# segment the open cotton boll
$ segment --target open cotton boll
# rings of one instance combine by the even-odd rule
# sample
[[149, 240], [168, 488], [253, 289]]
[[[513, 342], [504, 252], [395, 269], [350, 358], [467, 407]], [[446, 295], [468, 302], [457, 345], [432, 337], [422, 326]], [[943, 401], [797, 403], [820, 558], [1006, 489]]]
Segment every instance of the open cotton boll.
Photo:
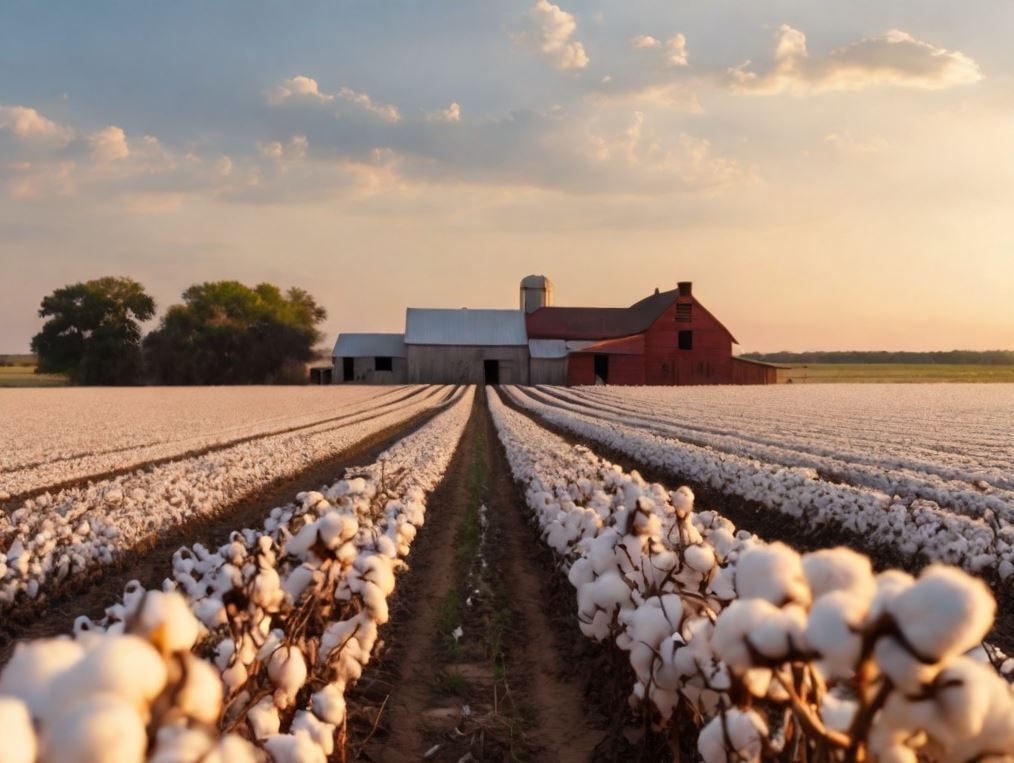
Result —
[[41, 739], [42, 760], [64, 763], [139, 763], [144, 760], [147, 743], [145, 724], [136, 710], [126, 699], [110, 694], [90, 692], [75, 703], [65, 703], [45, 723]]
[[916, 583], [901, 593], [889, 604], [887, 609], [910, 644], [924, 658], [938, 661], [970, 650], [983, 639], [993, 623], [996, 607], [995, 600], [983, 580], [972, 577], [957, 568], [934, 564], [923, 571]]
[[743, 552], [736, 564], [736, 588], [740, 597], [744, 599], [760, 598], [779, 606], [789, 601], [807, 605], [811, 599], [809, 588], [805, 578], [799, 554], [783, 543], [777, 542], [769, 545], [755, 546]]
[[755, 666], [752, 650], [761, 651], [751, 638], [755, 631], [764, 627], [765, 646], [771, 647], [776, 652], [785, 652], [790, 638], [780, 609], [764, 599], [738, 599], [721, 613], [715, 624], [712, 643], [715, 654], [733, 670], [741, 672]]
[[820, 717], [828, 728], [841, 732], [847, 732], [851, 726], [857, 709], [857, 703], [853, 700], [838, 697], [832, 692], [828, 692], [823, 698], [820, 708]]
[[132, 631], [145, 637], [165, 654], [191, 650], [200, 633], [200, 624], [191, 611], [185, 598], [177, 593], [166, 593], [158, 591], [149, 591], [143, 601]]
[[211, 664], [188, 653], [183, 659], [183, 681], [177, 692], [175, 704], [186, 716], [210, 725], [218, 721], [222, 703], [222, 683], [218, 673]]
[[920, 692], [923, 686], [930, 683], [940, 670], [939, 664], [927, 664], [922, 662], [892, 636], [885, 636], [877, 640], [873, 653], [874, 661], [881, 672], [889, 678], [903, 692], [914, 695]]
[[293, 734], [305, 733], [311, 738], [319, 749], [327, 756], [331, 755], [334, 750], [334, 736], [336, 729], [335, 725], [322, 721], [313, 714], [306, 711], [297, 711], [291, 725], [291, 730]]
[[835, 590], [818, 597], [810, 611], [805, 633], [807, 644], [821, 655], [832, 677], [847, 678], [853, 674], [862, 649], [862, 638], [858, 631], [867, 613], [868, 599], [847, 590]]
[[279, 733], [280, 727], [280, 718], [278, 710], [271, 697], [265, 697], [247, 711], [247, 719], [255, 738], [261, 740]]
[[270, 754], [274, 763], [327, 763], [325, 754], [310, 737], [305, 731], [294, 734], [282, 734], [270, 737], [264, 741], [264, 746]]
[[38, 718], [47, 707], [50, 682], [80, 660], [85, 652], [82, 646], [69, 638], [54, 638], [18, 643], [10, 660], [0, 674], [0, 694], [17, 697], [25, 703], [32, 716]]
[[206, 760], [214, 744], [214, 740], [206, 730], [191, 729], [181, 726], [168, 726], [160, 729], [157, 734], [155, 749], [146, 763], [195, 763]]
[[359, 523], [354, 517], [337, 511], [330, 511], [318, 521], [320, 538], [328, 548], [335, 548], [354, 537], [359, 530]]
[[213, 750], [199, 763], [259, 763], [260, 759], [255, 748], [245, 739], [235, 734], [228, 734], [219, 739]]
[[881, 617], [886, 611], [895, 598], [914, 584], [915, 579], [909, 574], [897, 569], [888, 569], [876, 575], [876, 590], [869, 611], [869, 619], [872, 623]]
[[676, 514], [682, 518], [687, 516], [693, 511], [695, 495], [688, 486], [681, 486], [677, 490], [670, 492], [669, 497]]
[[21, 700], [11, 697], [0, 696], [0, 728], [3, 732], [3, 738], [0, 744], [0, 763], [33, 763], [36, 757], [37, 742], [28, 708]]
[[281, 647], [272, 654], [268, 663], [268, 674], [272, 682], [284, 695], [289, 705], [293, 702], [297, 694], [304, 684], [307, 677], [307, 666], [302, 652], [295, 646]]
[[715, 554], [713, 550], [709, 545], [702, 544], [688, 546], [684, 551], [684, 556], [687, 564], [694, 570], [700, 573], [704, 574], [711, 571], [715, 563]]
[[[698, 749], [705, 763], [750, 763], [760, 760], [763, 747], [762, 740], [768, 736], [768, 727], [764, 720], [753, 710], [743, 710], [732, 708], [712, 719], [701, 731], [698, 738]], [[731, 750], [726, 748], [726, 733]]]
[[838, 547], [831, 549], [824, 549], [804, 555], [802, 561], [803, 570], [814, 599], [833, 590], [847, 590], [865, 598], [871, 597], [876, 589], [876, 583], [869, 558], [846, 547]]
[[338, 686], [334, 684], [329, 684], [311, 696], [311, 711], [319, 718], [329, 724], [338, 725], [344, 722], [346, 711], [346, 705], [344, 691]]

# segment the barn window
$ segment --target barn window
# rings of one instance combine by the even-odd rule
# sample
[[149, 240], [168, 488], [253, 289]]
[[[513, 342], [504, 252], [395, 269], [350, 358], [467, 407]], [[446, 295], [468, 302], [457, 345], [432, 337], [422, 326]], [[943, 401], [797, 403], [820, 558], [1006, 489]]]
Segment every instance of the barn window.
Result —
[[681, 350], [693, 350], [693, 332], [689, 330], [682, 330], [678, 332], [678, 348]]
[[392, 357], [375, 357], [375, 371], [392, 371], [393, 369]]
[[677, 303], [676, 308], [676, 321], [682, 323], [690, 323], [692, 320], [692, 303]]

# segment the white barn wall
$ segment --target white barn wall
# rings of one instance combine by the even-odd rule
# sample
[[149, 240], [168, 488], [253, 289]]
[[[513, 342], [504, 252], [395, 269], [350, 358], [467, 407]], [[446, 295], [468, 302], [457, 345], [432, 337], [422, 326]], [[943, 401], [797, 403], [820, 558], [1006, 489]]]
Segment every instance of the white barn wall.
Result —
[[408, 383], [468, 384], [484, 384], [484, 360], [499, 360], [499, 381], [503, 384], [529, 384], [528, 346], [477, 346], [409, 344], [408, 349]]

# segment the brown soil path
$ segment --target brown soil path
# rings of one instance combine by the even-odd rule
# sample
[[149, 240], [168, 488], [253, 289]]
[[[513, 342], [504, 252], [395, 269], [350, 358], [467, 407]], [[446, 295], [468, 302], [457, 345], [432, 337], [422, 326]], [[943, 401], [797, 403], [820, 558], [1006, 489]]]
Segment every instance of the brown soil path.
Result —
[[[550, 617], [555, 604], [536, 553], [540, 549], [526, 518], [481, 390], [473, 413], [445, 478], [429, 498], [427, 520], [408, 560], [411, 571], [401, 580], [394, 599], [392, 622], [381, 634], [389, 645], [357, 687], [349, 705], [366, 706], [360, 728], [353, 730], [352, 757], [369, 761], [476, 760], [589, 761], [602, 734], [587, 718], [583, 696], [587, 672], [574, 662]], [[463, 630], [459, 640], [447, 636], [458, 622]], [[366, 744], [355, 741], [372, 735]]]
[[260, 524], [271, 509], [292, 501], [296, 493], [332, 482], [343, 474], [346, 468], [368, 465], [395, 442], [422, 426], [443, 408], [430, 410], [364, 438], [336, 456], [318, 462], [292, 476], [264, 485], [235, 504], [223, 507], [214, 516], [200, 516], [160, 536], [153, 544], [126, 552], [118, 562], [96, 570], [92, 578], [74, 581], [74, 586], [52, 596], [42, 605], [32, 608], [26, 606], [10, 612], [0, 624], [0, 666], [6, 663], [17, 640], [51, 636], [70, 631], [75, 618], [81, 615], [101, 618], [105, 608], [118, 601], [127, 582], [135, 578], [147, 587], [158, 587], [169, 571], [173, 553], [181, 546], [200, 542], [212, 548], [225, 542], [232, 531]]

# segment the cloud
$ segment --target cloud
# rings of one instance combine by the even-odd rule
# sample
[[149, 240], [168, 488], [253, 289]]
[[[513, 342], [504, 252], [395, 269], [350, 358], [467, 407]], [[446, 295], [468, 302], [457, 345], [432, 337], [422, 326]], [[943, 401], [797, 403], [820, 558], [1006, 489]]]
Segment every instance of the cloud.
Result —
[[50, 139], [65, 145], [73, 136], [73, 130], [60, 125], [45, 117], [33, 108], [22, 106], [0, 106], [0, 129], [5, 129], [21, 139]]
[[378, 116], [386, 121], [394, 123], [399, 121], [401, 117], [398, 110], [395, 106], [376, 103], [368, 94], [356, 91], [344, 86], [339, 90], [338, 96], [343, 99], [360, 107]]
[[334, 100], [335, 96], [322, 92], [315, 79], [302, 75], [298, 75], [285, 81], [274, 90], [269, 93], [269, 100], [275, 103], [280, 103], [290, 99], [300, 99], [326, 103]]
[[563, 70], [577, 70], [584, 69], [590, 61], [582, 42], [572, 39], [577, 27], [575, 17], [547, 0], [538, 0], [528, 13], [528, 28], [514, 39], [546, 56], [555, 68]]
[[641, 51], [655, 51], [662, 54], [662, 62], [669, 66], [687, 66], [688, 60], [685, 37], [681, 32], [664, 43], [660, 40], [649, 35], [640, 35], [631, 39], [631, 45], [633, 49]]
[[88, 139], [92, 149], [92, 157], [98, 161], [113, 161], [125, 159], [130, 153], [125, 133], [120, 127], [110, 125], [91, 135]]
[[455, 123], [460, 121], [460, 105], [456, 102], [452, 102], [449, 107], [438, 112], [426, 115], [427, 121], [443, 122], [448, 123]]
[[631, 44], [634, 49], [641, 50], [645, 50], [657, 48], [661, 46], [661, 41], [649, 35], [640, 35], [631, 39]]
[[796, 94], [837, 90], [860, 90], [876, 86], [898, 86], [935, 90], [979, 81], [983, 78], [978, 64], [960, 52], [947, 50], [916, 39], [903, 31], [890, 30], [883, 36], [868, 38], [831, 51], [823, 57], [810, 58], [803, 32], [783, 24], [778, 31], [773, 68], [762, 75], [748, 69], [749, 62], [729, 71], [731, 88], [738, 92], [768, 95], [786, 92]]
[[842, 154], [852, 156], [859, 156], [882, 152], [890, 146], [884, 137], [878, 136], [866, 139], [857, 138], [848, 133], [830, 132], [824, 138], [824, 143], [829, 147]]

